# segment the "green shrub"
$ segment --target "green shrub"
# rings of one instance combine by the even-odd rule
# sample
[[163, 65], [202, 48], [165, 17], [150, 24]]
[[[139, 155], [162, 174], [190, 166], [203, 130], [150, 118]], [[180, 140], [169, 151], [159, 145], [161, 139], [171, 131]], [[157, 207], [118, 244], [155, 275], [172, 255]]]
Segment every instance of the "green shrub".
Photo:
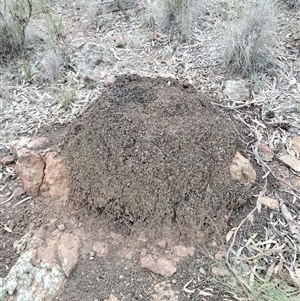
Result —
[[277, 30], [278, 8], [277, 2], [272, 0], [257, 0], [252, 5], [241, 12], [237, 18], [226, 23], [222, 32], [221, 43], [221, 57], [224, 68], [228, 71], [239, 74], [243, 76], [247, 76], [262, 71], [270, 70], [275, 57], [278, 40]]
[[32, 13], [32, 0], [2, 0], [0, 6], [0, 59], [5, 62], [8, 58], [21, 52], [23, 48], [25, 36], [25, 30], [30, 20]]

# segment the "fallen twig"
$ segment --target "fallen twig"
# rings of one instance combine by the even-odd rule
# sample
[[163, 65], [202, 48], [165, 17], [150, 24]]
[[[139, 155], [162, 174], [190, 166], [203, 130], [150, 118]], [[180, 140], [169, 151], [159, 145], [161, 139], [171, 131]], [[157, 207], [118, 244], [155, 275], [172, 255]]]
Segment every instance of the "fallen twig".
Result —
[[15, 204], [13, 207], [14, 208], [19, 205], [28, 200], [32, 198], [30, 197], [28, 197], [24, 199]]
[[249, 287], [240, 277], [236, 271], [231, 265], [229, 259], [229, 255], [234, 245], [236, 238], [238, 232], [242, 226], [257, 209], [259, 212], [260, 200], [264, 195], [266, 191], [267, 182], [266, 181], [264, 188], [260, 193], [258, 197], [258, 200], [256, 205], [251, 211], [240, 223], [237, 227], [235, 231], [230, 245], [226, 253], [225, 260], [226, 258], [226, 264], [229, 269], [236, 278], [245, 292], [249, 298], [250, 300], [251, 298], [251, 292]]
[[0, 202], [0, 206], [5, 204], [9, 202], [13, 197], [13, 193], [7, 200], [1, 203]]
[[257, 104], [259, 102], [255, 101], [250, 101], [252, 102], [245, 103], [241, 105], [233, 106], [226, 105], [220, 104], [213, 102], [211, 103], [214, 105], [227, 109], [232, 109], [230, 110], [239, 109], [253, 104]]
[[195, 293], [195, 290], [191, 290], [187, 288], [189, 285], [193, 280], [193, 277], [191, 280], [187, 282], [184, 286], [183, 291], [190, 294]]

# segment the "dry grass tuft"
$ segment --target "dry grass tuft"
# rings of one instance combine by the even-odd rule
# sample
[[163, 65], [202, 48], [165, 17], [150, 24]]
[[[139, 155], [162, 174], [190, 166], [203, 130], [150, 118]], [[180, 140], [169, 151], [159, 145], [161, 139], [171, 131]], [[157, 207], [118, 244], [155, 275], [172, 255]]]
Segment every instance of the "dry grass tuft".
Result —
[[221, 57], [223, 66], [227, 71], [245, 76], [248, 76], [263, 71], [272, 71], [272, 69], [278, 43], [277, 26], [277, 21], [279, 13], [277, 2], [270, 0], [258, 0], [247, 8], [240, 12], [238, 17], [225, 24], [225, 29], [222, 33], [221, 43]]
[[30, 20], [32, 13], [32, 0], [2, 0], [0, 4], [0, 58], [3, 62], [10, 58], [11, 56], [16, 55], [22, 51], [24, 43], [25, 37], [25, 30]]
[[154, 19], [156, 24], [159, 28], [166, 29], [173, 23], [176, 23], [181, 37], [184, 40], [188, 40], [193, 24], [198, 16], [202, 14], [206, 1], [204, 0], [148, 0], [148, 4], [147, 4], [150, 15]]

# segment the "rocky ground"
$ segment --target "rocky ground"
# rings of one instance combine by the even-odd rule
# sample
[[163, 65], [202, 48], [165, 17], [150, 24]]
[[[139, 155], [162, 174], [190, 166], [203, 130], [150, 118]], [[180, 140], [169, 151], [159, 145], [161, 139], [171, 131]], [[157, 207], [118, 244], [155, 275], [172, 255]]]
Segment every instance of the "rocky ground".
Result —
[[[16, 60], [1, 69], [0, 124], [1, 128], [0, 219], [1, 231], [0, 300], [233, 300], [239, 297], [237, 274], [242, 275], [247, 287], [254, 287], [258, 280], [274, 283], [288, 294], [295, 296], [300, 287], [299, 252], [300, 235], [299, 226], [300, 169], [299, 96], [299, 12], [285, 9], [280, 18], [280, 42], [275, 75], [264, 74], [251, 79], [246, 79], [230, 76], [221, 70], [220, 63], [214, 54], [218, 48], [218, 29], [222, 14], [229, 6], [216, 6], [212, 12], [209, 6], [196, 23], [187, 42], [182, 42], [174, 27], [165, 32], [142, 25], [147, 13], [144, 1], [126, 1], [126, 10], [121, 10], [110, 1], [85, 2], [51, 1], [51, 7], [47, 9], [59, 22], [47, 19], [42, 8], [34, 16], [26, 31], [26, 56]], [[201, 176], [205, 180], [211, 175], [225, 174], [235, 183], [246, 184], [251, 195], [247, 202], [241, 207], [227, 201], [215, 207], [219, 214], [207, 214], [209, 219], [191, 229], [194, 235], [182, 235], [182, 228], [177, 228], [176, 220], [192, 219], [188, 212], [194, 205], [178, 211], [182, 216], [175, 216], [164, 208], [168, 223], [156, 223], [155, 232], [147, 221], [146, 210], [141, 212], [133, 206], [124, 209], [124, 198], [103, 209], [94, 199], [94, 194], [103, 193], [109, 200], [110, 187], [114, 187], [114, 194], [120, 195], [119, 189], [124, 183], [113, 164], [107, 166], [100, 186], [95, 185], [95, 172], [98, 162], [94, 157], [88, 157], [81, 168], [91, 164], [81, 175], [76, 174], [79, 165], [72, 165], [84, 140], [94, 136], [91, 127], [78, 126], [95, 120], [94, 131], [101, 131], [107, 120], [115, 124], [116, 116], [124, 119], [121, 137], [129, 135], [140, 148], [130, 145], [131, 140], [117, 146], [125, 151], [114, 159], [122, 159], [123, 172], [129, 176], [141, 157], [139, 150], [148, 151], [164, 162], [171, 159], [166, 153], [179, 150], [167, 139], [179, 131], [180, 120], [183, 134], [185, 128], [211, 134], [200, 136], [207, 142], [202, 147], [205, 161], [197, 160], [210, 171]], [[96, 138], [105, 140], [106, 155], [111, 146], [120, 141], [113, 127], [107, 127]], [[203, 117], [188, 100], [191, 86], [207, 103]], [[139, 85], [126, 89], [129, 84], [119, 75], [143, 76]], [[152, 129], [161, 132], [159, 144], [144, 136]], [[120, 108], [110, 107], [108, 97], [128, 104]], [[180, 97], [189, 104], [184, 107], [172, 106]], [[233, 132], [238, 135], [240, 142], [236, 145], [228, 138]], [[145, 103], [136, 105], [132, 99], [133, 91], [138, 103], [145, 94]], [[145, 147], [146, 141], [163, 152], [157, 152]], [[170, 100], [169, 105], [159, 105], [159, 99]], [[198, 169], [194, 165], [190, 174], [193, 180]], [[127, 151], [137, 150], [136, 155], [129, 159]], [[201, 148], [201, 143], [191, 134], [194, 144]], [[142, 176], [154, 170], [142, 167]], [[110, 159], [99, 156], [100, 166]], [[143, 215], [143, 223], [135, 223], [139, 214]], [[196, 190], [193, 181], [183, 184]], [[206, 158], [211, 147], [213, 162]], [[186, 108], [192, 118], [183, 119]], [[189, 154], [194, 158], [193, 147], [188, 145]], [[83, 183], [83, 178], [87, 178], [81, 192], [78, 183]], [[185, 201], [194, 202], [191, 192]], [[159, 93], [156, 88], [160, 85], [166, 88]], [[117, 83], [123, 83], [124, 88], [115, 88]], [[221, 187], [227, 197], [229, 188]], [[178, 89], [175, 97], [172, 83]], [[98, 108], [108, 110], [105, 116]], [[148, 193], [146, 188], [136, 196]], [[115, 90], [115, 98], [108, 93]], [[148, 120], [147, 127], [140, 122]], [[161, 184], [160, 173], [155, 169]], [[132, 191], [121, 195], [132, 195]]]

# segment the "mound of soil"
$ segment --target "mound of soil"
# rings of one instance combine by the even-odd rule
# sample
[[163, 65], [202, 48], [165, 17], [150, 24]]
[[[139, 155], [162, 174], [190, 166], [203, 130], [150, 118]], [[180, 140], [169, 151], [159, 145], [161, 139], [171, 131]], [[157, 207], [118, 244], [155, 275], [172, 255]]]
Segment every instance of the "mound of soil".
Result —
[[216, 226], [220, 232], [224, 229], [228, 216], [232, 210], [245, 203], [248, 193], [245, 187], [231, 180], [228, 166], [235, 155], [236, 151], [241, 149], [238, 132], [233, 121], [211, 105], [210, 101], [191, 87], [170, 79], [141, 78], [136, 76], [122, 76], [117, 78], [115, 84], [107, 89], [94, 104], [70, 126], [63, 150], [67, 162], [69, 177], [69, 201], [80, 206], [85, 206], [114, 222], [122, 230], [131, 229], [135, 225], [154, 227], [165, 225], [175, 227], [183, 234], [193, 235], [207, 233]]

